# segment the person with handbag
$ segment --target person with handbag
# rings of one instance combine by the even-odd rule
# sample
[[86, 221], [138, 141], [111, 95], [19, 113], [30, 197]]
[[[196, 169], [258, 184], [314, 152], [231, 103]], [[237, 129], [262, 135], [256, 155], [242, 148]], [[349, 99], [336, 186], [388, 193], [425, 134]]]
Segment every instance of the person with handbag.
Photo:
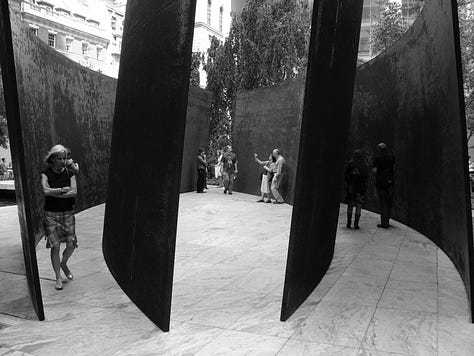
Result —
[[395, 159], [394, 155], [388, 152], [387, 146], [384, 142], [377, 145], [377, 151], [373, 161], [373, 167], [372, 171], [376, 174], [375, 181], [375, 185], [377, 189], [380, 205], [381, 223], [376, 226], [378, 227], [386, 229], [390, 227], [389, 222], [391, 215], [391, 210], [393, 202], [394, 186], [394, 173]]

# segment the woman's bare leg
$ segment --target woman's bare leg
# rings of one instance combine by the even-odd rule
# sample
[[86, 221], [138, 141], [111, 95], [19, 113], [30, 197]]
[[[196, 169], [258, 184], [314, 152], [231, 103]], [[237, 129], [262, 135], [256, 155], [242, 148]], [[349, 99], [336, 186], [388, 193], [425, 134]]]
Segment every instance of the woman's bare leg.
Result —
[[59, 290], [62, 289], [62, 279], [60, 271], [61, 266], [59, 252], [60, 254], [60, 246], [59, 244], [53, 247], [52, 247], [50, 252], [51, 256], [51, 260], [53, 269], [55, 273], [56, 279], [56, 283], [55, 288]]
[[66, 248], [63, 253], [63, 257], [61, 263], [61, 267], [66, 275], [67, 279], [73, 279], [73, 276], [67, 265], [67, 263], [69, 259], [73, 253], [75, 249], [75, 246], [73, 242], [69, 241], [70, 242], [67, 242]]

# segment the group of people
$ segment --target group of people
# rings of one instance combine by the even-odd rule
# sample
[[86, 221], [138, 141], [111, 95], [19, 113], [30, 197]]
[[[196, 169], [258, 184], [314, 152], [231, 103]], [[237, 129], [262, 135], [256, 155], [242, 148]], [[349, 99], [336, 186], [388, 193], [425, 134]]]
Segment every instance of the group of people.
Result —
[[[45, 167], [41, 172], [41, 181], [43, 193], [45, 197], [43, 225], [45, 237], [47, 241], [46, 247], [51, 249], [51, 260], [56, 279], [55, 289], [59, 290], [63, 289], [63, 283], [61, 273], [61, 269], [69, 280], [73, 280], [73, 275], [68, 267], [67, 263], [77, 246], [77, 238], [75, 232], [75, 220], [74, 211], [75, 199], [77, 195], [77, 185], [76, 176], [79, 171], [79, 165], [72, 160], [70, 150], [62, 145], [55, 145], [50, 149], [45, 158]], [[63, 252], [61, 260], [60, 255], [60, 244], [65, 242], [66, 246]]]
[[[272, 203], [276, 204], [283, 204], [284, 200], [281, 194], [280, 189], [281, 184], [284, 174], [284, 168], [285, 160], [278, 149], [274, 149], [266, 161], [261, 161], [256, 153], [254, 156], [255, 161], [262, 166], [263, 170], [260, 191], [261, 189], [261, 198], [258, 202], [271, 203], [270, 191], [275, 199]], [[224, 194], [233, 195], [233, 185], [238, 173], [238, 163], [236, 155], [233, 151], [231, 146], [227, 146], [222, 149], [217, 151], [217, 162], [214, 166], [215, 179], [222, 179]], [[197, 193], [205, 193], [206, 185], [206, 180], [209, 164], [206, 159], [205, 150], [199, 147], [197, 158]]]
[[[356, 150], [352, 153], [352, 158], [347, 164], [345, 170], [345, 175], [346, 193], [345, 202], [347, 205], [347, 227], [351, 229], [353, 212], [355, 207], [354, 223], [354, 229], [359, 229], [359, 222], [361, 214], [361, 207], [365, 202], [365, 198], [369, 173], [369, 167], [365, 160], [362, 151]], [[394, 171], [395, 159], [393, 154], [389, 153], [386, 143], [379, 143], [377, 146], [377, 151], [373, 159], [372, 166], [372, 171], [375, 175], [375, 186], [379, 197], [381, 221], [377, 226], [386, 229], [390, 227], [389, 223], [393, 201]]]
[[[224, 194], [233, 195], [233, 184], [238, 172], [238, 164], [235, 153], [233, 151], [231, 146], [229, 145], [222, 150], [217, 152], [218, 156], [217, 162], [214, 166], [216, 179], [222, 178], [224, 189]], [[197, 182], [197, 193], [205, 193], [206, 185], [206, 180], [209, 164], [206, 158], [205, 151], [203, 148], [199, 148], [197, 158], [197, 173], [198, 177]]]
[[272, 203], [270, 191], [275, 199], [273, 202], [275, 204], [283, 204], [284, 200], [280, 191], [281, 183], [284, 176], [284, 168], [285, 160], [284, 158], [278, 149], [274, 149], [266, 161], [261, 161], [256, 153], [254, 154], [254, 158], [257, 163], [262, 166], [263, 170], [262, 174], [260, 192], [261, 190], [261, 198], [256, 202]]

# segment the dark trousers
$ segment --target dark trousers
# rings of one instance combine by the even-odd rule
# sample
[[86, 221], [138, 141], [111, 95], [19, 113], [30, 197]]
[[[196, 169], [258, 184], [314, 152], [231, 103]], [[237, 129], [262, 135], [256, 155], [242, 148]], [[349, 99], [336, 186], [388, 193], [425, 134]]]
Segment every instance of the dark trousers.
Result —
[[206, 183], [206, 170], [204, 169], [198, 169], [197, 174], [198, 175], [197, 182], [197, 192], [201, 192], [204, 190]]
[[235, 173], [233, 172], [225, 172], [225, 170], [222, 174], [223, 176], [224, 190], [227, 191], [231, 193], [233, 192], [233, 184], [235, 176]]
[[381, 189], [379, 187], [378, 192], [378, 193], [380, 204], [381, 225], [388, 225], [391, 215], [391, 210], [393, 202], [393, 186], [389, 186], [389, 187]]

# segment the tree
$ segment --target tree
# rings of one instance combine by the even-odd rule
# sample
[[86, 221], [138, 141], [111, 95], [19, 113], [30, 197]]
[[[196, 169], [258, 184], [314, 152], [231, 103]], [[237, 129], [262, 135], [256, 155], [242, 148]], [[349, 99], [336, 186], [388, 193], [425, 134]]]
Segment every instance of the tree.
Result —
[[379, 6], [379, 13], [376, 18], [376, 22], [372, 30], [371, 44], [373, 53], [378, 54], [384, 51], [393, 44], [400, 39], [410, 26], [412, 21], [414, 20], [422, 9], [424, 2], [423, 0], [412, 1], [402, 4], [394, 0], [380, 0], [378, 4]]
[[1, 71], [0, 74], [0, 146], [4, 148], [8, 148], [8, 131], [6, 117], [6, 112], [4, 98], [3, 86], [1, 78]]
[[464, 89], [466, 112], [466, 121], [468, 142], [474, 134], [474, 54], [474, 46], [473, 42], [474, 38], [474, 25], [473, 0], [458, 0], [458, 8], [460, 33], [461, 51], [464, 85]]
[[265, 86], [274, 85], [298, 76], [306, 69], [311, 20], [311, 8], [307, 0], [248, 0], [240, 15], [234, 15], [229, 35], [223, 44], [213, 38], [207, 54], [205, 69], [207, 73], [207, 88], [213, 92], [211, 108], [210, 137], [210, 150], [212, 156], [219, 147], [231, 143], [236, 93], [240, 90], [249, 90]]
[[199, 87], [200, 83], [200, 73], [199, 71], [200, 67], [204, 60], [204, 55], [203, 53], [198, 51], [199, 52], [193, 52], [192, 55], [191, 67], [190, 76], [190, 83], [191, 85]]

